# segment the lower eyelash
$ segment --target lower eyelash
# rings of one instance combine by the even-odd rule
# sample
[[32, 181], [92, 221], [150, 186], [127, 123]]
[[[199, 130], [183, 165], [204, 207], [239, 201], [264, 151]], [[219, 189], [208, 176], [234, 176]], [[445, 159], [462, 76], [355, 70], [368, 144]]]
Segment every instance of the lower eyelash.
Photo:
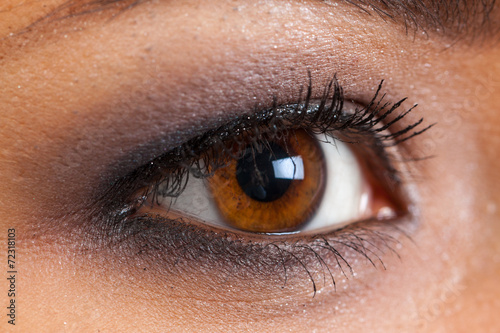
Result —
[[251, 234], [244, 235], [227, 231], [221, 232], [205, 225], [197, 225], [179, 220], [173, 220], [159, 216], [139, 216], [120, 221], [120, 228], [106, 233], [111, 240], [108, 244], [108, 249], [119, 249], [121, 256], [125, 255], [142, 261], [142, 266], [160, 266], [160, 270], [165, 270], [174, 275], [195, 274], [194, 270], [214, 271], [219, 275], [229, 273], [233, 276], [244, 278], [250, 277], [279, 280], [286, 286], [291, 276], [309, 279], [314, 297], [319, 289], [330, 284], [336, 288], [338, 276], [349, 280], [355, 273], [354, 261], [365, 260], [374, 267], [385, 269], [381, 256], [389, 252], [398, 256], [395, 249], [401, 237], [408, 237], [399, 222], [370, 220], [359, 222], [339, 230], [325, 234], [311, 234], [301, 238], [293, 236], [286, 238], [271, 237], [267, 240], [257, 239]]

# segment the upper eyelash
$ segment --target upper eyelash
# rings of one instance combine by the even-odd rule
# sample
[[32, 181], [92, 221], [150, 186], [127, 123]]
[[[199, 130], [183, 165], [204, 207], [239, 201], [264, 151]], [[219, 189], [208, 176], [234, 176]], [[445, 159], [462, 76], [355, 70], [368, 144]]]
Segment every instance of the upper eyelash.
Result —
[[[385, 102], [385, 94], [381, 94], [383, 80], [379, 84], [373, 97], [365, 107], [355, 109], [353, 113], [347, 114], [344, 109], [345, 100], [342, 88], [334, 77], [325, 88], [321, 97], [313, 106], [312, 91], [312, 83], [310, 78], [304, 101], [300, 99], [296, 103], [277, 106], [275, 102], [273, 107], [244, 116], [239, 117], [228, 123], [192, 139], [162, 155], [128, 176], [138, 188], [144, 188], [143, 192], [121, 209], [121, 213], [132, 214], [143, 205], [152, 193], [151, 202], [158, 202], [160, 197], [174, 197], [180, 195], [186, 186], [190, 173], [198, 177], [205, 177], [223, 165], [231, 153], [226, 146], [227, 142], [244, 145], [251, 143], [262, 144], [274, 136], [295, 128], [304, 128], [316, 134], [331, 135], [332, 131], [342, 132], [344, 141], [357, 142], [356, 134], [370, 134], [382, 154], [386, 147], [393, 146], [410, 139], [428, 130], [434, 124], [418, 129], [423, 122], [423, 117], [395, 132], [384, 133], [415, 109], [416, 105], [387, 121], [389, 117], [399, 109], [406, 98], [395, 103]], [[397, 171], [388, 165], [392, 174], [396, 175]], [[218, 154], [209, 154], [214, 151]]]

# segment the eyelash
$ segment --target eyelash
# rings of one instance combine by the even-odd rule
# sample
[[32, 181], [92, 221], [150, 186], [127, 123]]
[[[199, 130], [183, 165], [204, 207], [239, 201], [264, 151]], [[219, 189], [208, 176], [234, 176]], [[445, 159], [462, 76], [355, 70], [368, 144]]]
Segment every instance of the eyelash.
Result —
[[394, 252], [393, 245], [398, 243], [396, 235], [405, 234], [393, 221], [362, 221], [327, 234], [298, 237], [260, 239], [256, 236], [228, 231], [220, 232], [209, 227], [156, 216], [136, 216], [137, 211], [147, 202], [147, 198], [152, 196], [151, 203], [157, 203], [161, 197], [174, 197], [181, 194], [191, 173], [201, 177], [207, 177], [216, 169], [223, 166], [227, 156], [232, 155], [227, 143], [245, 145], [249, 143], [263, 145], [280, 133], [292, 129], [303, 128], [315, 134], [323, 134], [336, 140], [341, 140], [331, 133], [342, 133], [342, 140], [358, 144], [369, 138], [369, 148], [382, 158], [384, 168], [389, 171], [393, 181], [399, 183], [398, 171], [392, 166], [387, 149], [427, 131], [432, 125], [416, 130], [423, 122], [423, 118], [390, 134], [391, 129], [411, 112], [415, 106], [389, 119], [398, 110], [405, 99], [393, 104], [384, 101], [385, 95], [381, 95], [383, 80], [379, 85], [372, 99], [364, 108], [360, 108], [349, 114], [345, 113], [343, 89], [334, 77], [326, 86], [321, 97], [315, 104], [312, 98], [312, 83], [310, 78], [304, 101], [301, 96], [297, 103], [277, 106], [245, 116], [239, 117], [226, 124], [190, 140], [133, 172], [114, 185], [109, 193], [125, 193], [133, 199], [112, 209], [105, 222], [113, 243], [122, 245], [124, 240], [134, 239], [133, 243], [142, 249], [134, 255], [143, 255], [146, 260], [149, 254], [157, 258], [159, 253], [166, 267], [179, 266], [179, 262], [194, 260], [212, 267], [217, 260], [228, 263], [228, 258], [235, 266], [251, 269], [260, 267], [258, 274], [263, 274], [262, 267], [269, 267], [269, 273], [276, 272], [276, 265], [280, 263], [285, 285], [292, 265], [296, 261], [311, 281], [315, 296], [317, 289], [314, 271], [323, 271], [323, 277], [330, 275], [333, 286], [337, 286], [330, 265], [336, 266], [347, 279], [346, 271], [353, 273], [352, 265], [346, 260], [346, 253], [352, 251], [359, 254], [376, 267], [377, 260], [384, 268], [380, 255], [387, 250]]

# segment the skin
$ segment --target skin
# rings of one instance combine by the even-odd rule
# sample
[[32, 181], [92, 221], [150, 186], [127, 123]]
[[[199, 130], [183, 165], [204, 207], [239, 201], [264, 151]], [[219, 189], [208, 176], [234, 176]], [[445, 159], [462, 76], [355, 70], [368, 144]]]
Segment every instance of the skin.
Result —
[[[434, 31], [410, 33], [399, 23], [367, 15], [344, 3], [333, 6], [311, 1], [176, 1], [144, 3], [109, 20], [114, 11], [39, 24], [23, 34], [8, 35], [33, 22], [62, 1], [47, 2], [47, 6], [10, 0], [0, 15], [0, 85], [3, 89], [0, 98], [0, 241], [6, 249], [8, 228], [16, 228], [17, 314], [15, 327], [8, 324], [5, 315], [0, 323], [2, 332], [233, 331], [416, 332], [495, 332], [499, 330], [500, 268], [499, 181], [500, 117], [497, 109], [500, 104], [500, 48], [491, 35], [473, 43], [469, 38], [454, 39]], [[279, 104], [296, 102], [301, 86], [306, 86], [310, 70], [316, 98], [335, 72], [348, 98], [361, 104], [369, 102], [382, 78], [387, 100], [395, 102], [407, 95], [406, 109], [418, 103], [418, 110], [405, 119], [406, 126], [424, 116], [426, 124], [438, 123], [434, 128], [400, 147], [414, 157], [433, 157], [405, 164], [405, 180], [416, 208], [409, 237], [400, 237], [396, 255], [388, 251], [382, 257], [386, 269], [376, 268], [353, 254], [355, 274], [347, 279], [336, 271], [337, 291], [328, 283], [313, 299], [310, 281], [304, 276], [293, 277], [285, 288], [268, 276], [233, 277], [230, 284], [221, 282], [214, 269], [203, 272], [193, 267], [181, 274], [171, 274], [167, 267], [156, 267], [154, 258], [134, 258], [131, 253], [107, 249], [90, 242], [86, 250], [81, 249], [87, 238], [81, 226], [92, 222], [86, 217], [96, 192], [109, 175], [120, 177], [162, 153], [161, 147], [146, 150], [132, 162], [126, 158], [140, 147], [162, 139], [172, 146], [187, 139], [176, 134], [184, 127], [203, 133], [203, 124], [222, 115], [239, 114], [272, 105], [274, 96]], [[0, 296], [2, 307], [9, 303], [5, 279]], [[499, 20], [499, 10], [494, 9], [492, 20]]]

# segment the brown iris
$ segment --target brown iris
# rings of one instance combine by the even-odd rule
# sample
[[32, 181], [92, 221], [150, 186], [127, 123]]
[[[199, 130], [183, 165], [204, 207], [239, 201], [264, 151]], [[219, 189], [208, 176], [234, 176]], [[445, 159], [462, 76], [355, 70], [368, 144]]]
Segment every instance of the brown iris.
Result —
[[217, 170], [213, 177], [209, 178], [209, 187], [219, 211], [226, 223], [235, 228], [246, 231], [270, 233], [292, 231], [298, 230], [313, 214], [321, 199], [326, 176], [324, 159], [320, 148], [315, 138], [303, 130], [294, 130], [277, 140], [270, 140], [267, 144], [257, 148], [250, 144], [239, 154], [239, 158], [228, 161], [227, 166]]

